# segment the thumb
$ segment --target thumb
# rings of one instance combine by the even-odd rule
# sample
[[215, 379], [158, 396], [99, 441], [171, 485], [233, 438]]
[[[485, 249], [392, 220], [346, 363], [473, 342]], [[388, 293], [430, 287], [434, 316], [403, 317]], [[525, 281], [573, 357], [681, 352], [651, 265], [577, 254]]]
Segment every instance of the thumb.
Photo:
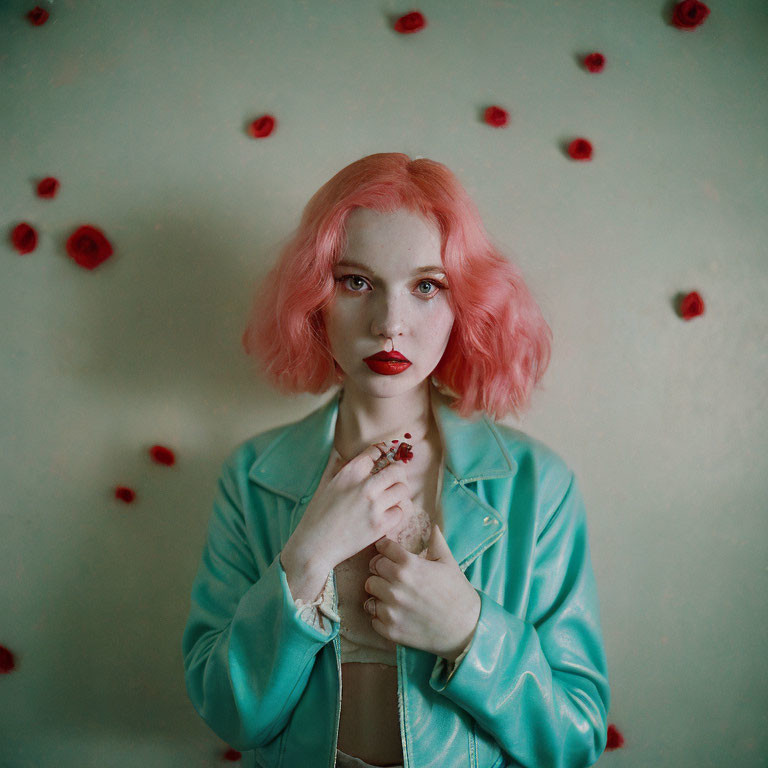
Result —
[[426, 558], [430, 560], [452, 561], [453, 557], [452, 553], [448, 545], [438, 524], [434, 524], [427, 545]]

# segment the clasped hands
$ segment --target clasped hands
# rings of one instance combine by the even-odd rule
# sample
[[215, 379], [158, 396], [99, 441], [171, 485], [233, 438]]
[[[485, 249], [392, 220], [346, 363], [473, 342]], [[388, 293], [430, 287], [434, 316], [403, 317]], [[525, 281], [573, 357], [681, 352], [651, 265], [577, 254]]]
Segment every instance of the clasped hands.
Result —
[[379, 554], [371, 559], [369, 567], [372, 574], [365, 582], [364, 589], [375, 598], [375, 615], [371, 619], [373, 629], [392, 642], [424, 650], [453, 662], [469, 643], [479, 619], [481, 604], [480, 596], [461, 570], [450, 550], [438, 525], [434, 523], [425, 558], [411, 552], [395, 541], [385, 536], [374, 542]]

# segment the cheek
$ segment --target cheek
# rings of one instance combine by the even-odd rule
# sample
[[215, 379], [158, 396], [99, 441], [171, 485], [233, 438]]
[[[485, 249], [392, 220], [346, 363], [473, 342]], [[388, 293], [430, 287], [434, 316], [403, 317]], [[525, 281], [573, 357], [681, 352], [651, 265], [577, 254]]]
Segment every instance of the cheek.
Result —
[[348, 303], [341, 302], [331, 305], [323, 310], [322, 315], [328, 337], [332, 348], [340, 350], [344, 349], [348, 343], [358, 332], [359, 321], [353, 308], [349, 308]]

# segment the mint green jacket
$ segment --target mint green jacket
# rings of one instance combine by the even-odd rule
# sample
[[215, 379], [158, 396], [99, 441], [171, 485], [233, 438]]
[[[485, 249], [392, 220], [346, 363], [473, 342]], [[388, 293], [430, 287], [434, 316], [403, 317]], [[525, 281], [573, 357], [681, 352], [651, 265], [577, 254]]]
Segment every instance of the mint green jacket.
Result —
[[[460, 567], [481, 598], [480, 615], [468, 651], [448, 679], [446, 660], [419, 649], [397, 644], [398, 705], [405, 768], [561, 768], [593, 765], [605, 748], [610, 695], [595, 579], [591, 563], [585, 508], [575, 475], [552, 449], [522, 432], [484, 417], [464, 419], [449, 408], [450, 399], [430, 384], [431, 401], [444, 449], [442, 500], [445, 539]], [[332, 450], [340, 391], [330, 401], [298, 421], [262, 432], [240, 443], [223, 462], [199, 567], [191, 589], [191, 606], [182, 641], [186, 688], [197, 713], [222, 740], [243, 753], [243, 765], [265, 768], [333, 768], [336, 753], [341, 694], [339, 623], [327, 635], [301, 619], [278, 556], [316, 490]]]

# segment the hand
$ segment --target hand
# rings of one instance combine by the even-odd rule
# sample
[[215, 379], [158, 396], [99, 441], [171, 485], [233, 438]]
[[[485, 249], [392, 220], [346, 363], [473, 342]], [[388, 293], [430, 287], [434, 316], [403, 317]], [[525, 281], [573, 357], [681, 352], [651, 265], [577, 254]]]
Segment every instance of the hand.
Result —
[[321, 490], [315, 493], [286, 546], [297, 559], [323, 564], [320, 570], [327, 571], [370, 545], [387, 532], [400, 525], [411, 496], [404, 465], [399, 461], [387, 465], [377, 473], [371, 474], [376, 460], [382, 455], [384, 443], [368, 447], [338, 470]]
[[[450, 550], [439, 527], [435, 523], [428, 543], [426, 559], [410, 552], [395, 541], [384, 536], [374, 543], [379, 553], [373, 557], [369, 567], [373, 575], [366, 579], [365, 590], [375, 598], [375, 615], [372, 619], [372, 627], [381, 635], [396, 643], [424, 650], [453, 662], [469, 643], [479, 619], [481, 604], [480, 596], [461, 570]], [[371, 602], [366, 601], [366, 609], [370, 613]]]

